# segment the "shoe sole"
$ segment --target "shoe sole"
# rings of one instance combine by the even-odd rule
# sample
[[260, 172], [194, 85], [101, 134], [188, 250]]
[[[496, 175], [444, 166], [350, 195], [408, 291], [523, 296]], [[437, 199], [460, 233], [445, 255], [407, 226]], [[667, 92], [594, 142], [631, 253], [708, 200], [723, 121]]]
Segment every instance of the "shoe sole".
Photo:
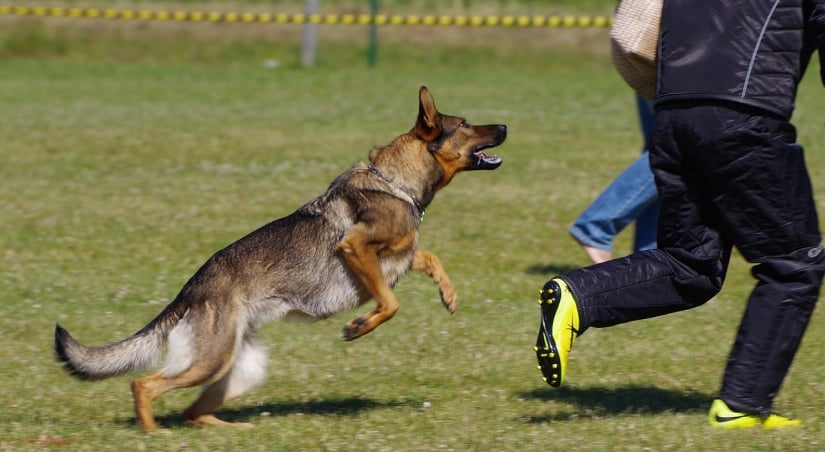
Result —
[[536, 343], [534, 350], [536, 352], [538, 364], [546, 382], [552, 387], [558, 387], [562, 384], [561, 371], [561, 361], [556, 343], [551, 333], [552, 324], [548, 329], [545, 319], [553, 319], [558, 309], [559, 302], [550, 303], [544, 297], [544, 291], [542, 291], [542, 297], [540, 301], [541, 307], [541, 320]]

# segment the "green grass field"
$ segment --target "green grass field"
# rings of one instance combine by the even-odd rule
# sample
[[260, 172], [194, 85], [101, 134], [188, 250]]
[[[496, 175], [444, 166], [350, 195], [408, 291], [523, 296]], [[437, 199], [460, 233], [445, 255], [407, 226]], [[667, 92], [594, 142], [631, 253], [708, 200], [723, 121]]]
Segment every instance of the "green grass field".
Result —
[[[670, 316], [586, 333], [574, 346], [566, 386], [553, 390], [541, 380], [532, 350], [538, 321], [537, 290], [551, 275], [588, 263], [565, 230], [583, 208], [639, 151], [640, 141], [632, 94], [611, 68], [605, 30], [382, 29], [378, 66], [367, 68], [365, 29], [322, 29], [317, 68], [297, 67], [299, 27], [226, 27], [210, 25], [103, 24], [86, 20], [0, 18], [0, 254], [0, 448], [7, 450], [576, 450], [821, 450], [825, 445], [825, 317], [817, 311], [776, 404], [778, 412], [805, 420], [804, 428], [793, 431], [714, 431], [705, 423], [751, 283], [746, 262], [735, 256], [723, 293], [701, 308]], [[461, 174], [431, 204], [421, 230], [421, 246], [439, 255], [457, 288], [462, 305], [452, 317], [441, 306], [435, 286], [424, 276], [410, 273], [395, 287], [402, 306], [395, 318], [364, 338], [347, 344], [338, 337], [344, 324], [364, 309], [312, 324], [268, 323], [259, 333], [270, 354], [269, 377], [261, 388], [224, 406], [223, 418], [255, 424], [254, 430], [187, 427], [178, 415], [196, 397], [196, 390], [176, 391], [156, 401], [155, 414], [171, 435], [144, 435], [136, 425], [127, 376], [90, 384], [72, 379], [55, 362], [51, 351], [54, 323], [59, 322], [85, 344], [99, 344], [126, 337], [150, 321], [212, 253], [268, 221], [287, 214], [322, 192], [333, 178], [414, 124], [418, 86], [431, 89], [440, 110], [478, 123], [501, 122], [509, 126], [509, 140], [495, 151], [505, 158], [498, 171]], [[825, 162], [825, 101], [814, 66], [800, 93], [795, 119], [823, 213]], [[629, 233], [618, 237], [617, 252], [629, 252]]]

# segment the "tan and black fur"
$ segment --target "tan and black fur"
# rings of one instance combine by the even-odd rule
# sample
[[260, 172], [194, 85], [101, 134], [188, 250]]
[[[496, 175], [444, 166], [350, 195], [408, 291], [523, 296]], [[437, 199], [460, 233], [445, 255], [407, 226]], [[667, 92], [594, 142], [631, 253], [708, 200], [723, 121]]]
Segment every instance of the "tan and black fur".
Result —
[[194, 424], [228, 424], [213, 415], [223, 403], [250, 390], [264, 379], [266, 356], [254, 338], [256, 329], [268, 319], [323, 319], [357, 307], [374, 298], [376, 309], [347, 323], [342, 332], [345, 340], [353, 340], [368, 333], [395, 315], [399, 303], [392, 289], [399, 277], [411, 269], [427, 273], [437, 285], [444, 305], [452, 314], [457, 306], [456, 292], [436, 255], [417, 249], [418, 230], [424, 211], [438, 190], [447, 185], [459, 171], [497, 168], [502, 162], [500, 157], [487, 155], [482, 151], [499, 145], [506, 139], [506, 125], [469, 125], [464, 119], [439, 113], [427, 88], [419, 90], [419, 114], [413, 129], [384, 146], [375, 147], [369, 154], [370, 165], [358, 163], [333, 181], [325, 193], [288, 216], [269, 223], [213, 255], [184, 286], [178, 295], [153, 321], [129, 338], [96, 348], [79, 344], [58, 324], [55, 331], [56, 356], [74, 376], [92, 381], [152, 367], [166, 345], [166, 365], [158, 372], [131, 382], [137, 419], [146, 432], [158, 429], [150, 407], [155, 398], [174, 389], [203, 386], [202, 394], [184, 413], [185, 420]]

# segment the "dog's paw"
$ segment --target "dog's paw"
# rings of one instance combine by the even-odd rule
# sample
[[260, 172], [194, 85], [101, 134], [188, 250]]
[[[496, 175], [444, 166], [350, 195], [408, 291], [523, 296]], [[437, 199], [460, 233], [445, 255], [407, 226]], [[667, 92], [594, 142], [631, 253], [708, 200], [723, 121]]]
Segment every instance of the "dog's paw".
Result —
[[439, 292], [440, 292], [442, 302], [446, 309], [452, 314], [456, 311], [458, 304], [458, 299], [457, 294], [453, 286], [452, 285], [440, 288]]
[[365, 334], [364, 328], [367, 324], [367, 320], [363, 317], [359, 317], [348, 322], [345, 326], [342, 332], [342, 336], [344, 340], [349, 341], [353, 340]]
[[186, 424], [193, 426], [208, 426], [231, 427], [241, 429], [250, 429], [254, 428], [254, 425], [250, 423], [234, 422], [223, 421], [212, 414], [204, 414], [192, 419], [186, 419]]

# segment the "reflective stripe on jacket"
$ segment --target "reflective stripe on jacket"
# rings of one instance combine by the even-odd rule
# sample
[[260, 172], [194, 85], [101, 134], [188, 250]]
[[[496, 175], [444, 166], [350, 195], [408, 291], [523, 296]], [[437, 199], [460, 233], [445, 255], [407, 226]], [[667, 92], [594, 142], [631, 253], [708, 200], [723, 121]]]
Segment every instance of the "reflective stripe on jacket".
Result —
[[[825, 46], [825, 0], [664, 0], [659, 47], [659, 62], [656, 104], [678, 100], [705, 100], [728, 101], [749, 105], [788, 118], [792, 115], [797, 87], [813, 53], [818, 47], [822, 63]], [[825, 63], [822, 76], [825, 82]]]

